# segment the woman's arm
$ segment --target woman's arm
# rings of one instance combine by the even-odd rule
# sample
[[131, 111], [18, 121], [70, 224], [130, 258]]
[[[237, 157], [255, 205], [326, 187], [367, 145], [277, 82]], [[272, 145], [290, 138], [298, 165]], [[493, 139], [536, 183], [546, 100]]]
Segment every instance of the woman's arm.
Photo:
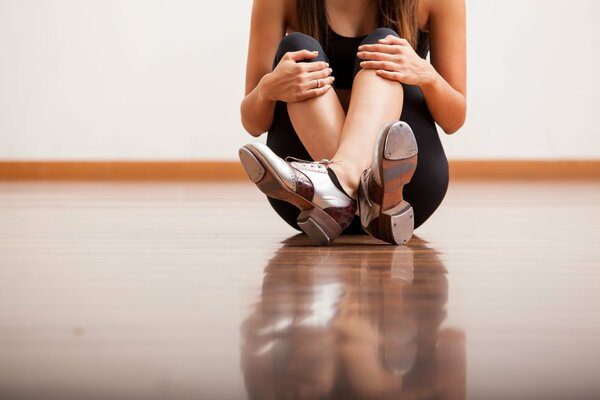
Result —
[[279, 42], [285, 34], [286, 26], [286, 2], [282, 0], [254, 0], [252, 10], [249, 44], [246, 71], [246, 77], [245, 96], [240, 106], [242, 124], [251, 135], [257, 137], [268, 130], [273, 120], [275, 102], [263, 95], [261, 90], [263, 79], [272, 69], [272, 62]]
[[431, 49], [431, 61], [432, 69], [431, 78], [421, 86], [428, 106], [435, 120], [447, 134], [452, 134], [462, 127], [466, 118], [466, 21], [465, 0], [430, 0], [429, 26]]
[[[275, 104], [276, 100], [288, 103], [299, 102], [325, 94], [329, 90], [334, 79], [331, 75], [331, 70], [326, 62], [321, 61], [305, 62], [319, 57], [317, 51], [312, 52], [305, 49], [286, 52], [272, 71], [272, 63], [277, 49], [286, 29], [286, 7], [295, 5], [294, 0], [255, 0], [253, 7], [246, 79], [246, 94], [241, 105], [242, 124], [247, 131], [254, 136], [258, 136], [267, 131], [272, 124]], [[314, 86], [318, 79], [322, 85]]]

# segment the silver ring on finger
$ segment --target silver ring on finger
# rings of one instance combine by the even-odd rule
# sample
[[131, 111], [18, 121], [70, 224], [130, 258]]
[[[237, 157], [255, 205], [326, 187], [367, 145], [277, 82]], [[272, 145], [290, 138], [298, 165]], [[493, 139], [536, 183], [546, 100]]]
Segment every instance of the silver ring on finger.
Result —
[[320, 88], [321, 87], [321, 83], [320, 79], [317, 79], [317, 88]]

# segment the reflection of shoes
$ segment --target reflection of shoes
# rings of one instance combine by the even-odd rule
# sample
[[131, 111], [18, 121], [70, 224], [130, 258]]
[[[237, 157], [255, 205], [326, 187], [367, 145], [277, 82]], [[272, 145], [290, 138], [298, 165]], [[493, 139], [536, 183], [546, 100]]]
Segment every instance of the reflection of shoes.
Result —
[[258, 142], [242, 147], [239, 151], [239, 157], [249, 177], [267, 196], [288, 202], [300, 209], [301, 213], [297, 220], [299, 227], [309, 236], [318, 243], [322, 245], [329, 245], [351, 222], [355, 214], [357, 206], [355, 201], [335, 186], [329, 173], [329, 161], [309, 162], [299, 160], [288, 162], [283, 160], [264, 144]]
[[383, 126], [378, 135], [374, 150], [371, 167], [363, 172], [359, 185], [358, 200], [362, 226], [364, 230], [374, 237], [392, 244], [405, 244], [412, 236], [414, 225], [413, 211], [411, 205], [403, 200], [403, 188], [411, 179], [417, 164], [417, 143], [411, 128], [406, 122], [394, 121]]

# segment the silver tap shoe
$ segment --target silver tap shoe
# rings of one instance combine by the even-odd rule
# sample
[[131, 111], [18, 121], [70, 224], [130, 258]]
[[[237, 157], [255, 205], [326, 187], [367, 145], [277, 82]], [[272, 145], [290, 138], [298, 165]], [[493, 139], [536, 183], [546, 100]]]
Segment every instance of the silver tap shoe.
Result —
[[414, 227], [413, 209], [410, 204], [403, 199], [403, 186], [410, 182], [417, 165], [417, 144], [412, 130], [407, 123], [400, 121], [394, 121], [383, 126], [378, 135], [375, 146], [371, 167], [363, 172], [358, 189], [358, 201], [361, 224], [364, 230], [372, 236], [392, 244], [406, 244], [412, 236]]
[[270, 197], [288, 202], [302, 210], [297, 220], [299, 227], [310, 237], [320, 245], [330, 245], [335, 238], [349, 225], [355, 215], [357, 207], [356, 201], [349, 197], [335, 186], [328, 173], [328, 165], [331, 161], [310, 162], [301, 160], [285, 161], [279, 157], [269, 148], [260, 142], [256, 142], [242, 147], [239, 151], [239, 157], [247, 174], [263, 193]]

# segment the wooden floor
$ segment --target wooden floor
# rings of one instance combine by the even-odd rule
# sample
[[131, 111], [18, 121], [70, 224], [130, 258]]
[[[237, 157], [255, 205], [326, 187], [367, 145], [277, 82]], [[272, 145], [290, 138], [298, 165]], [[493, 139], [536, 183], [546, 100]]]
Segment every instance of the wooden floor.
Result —
[[268, 206], [263, 196], [251, 184], [133, 183], [0, 183], [0, 399], [241, 399], [318, 398], [429, 399], [600, 399], [600, 184], [591, 182], [497, 183], [453, 182], [443, 206], [419, 231], [408, 247], [390, 247], [364, 236], [342, 237], [330, 248], [316, 247], [282, 223]]

